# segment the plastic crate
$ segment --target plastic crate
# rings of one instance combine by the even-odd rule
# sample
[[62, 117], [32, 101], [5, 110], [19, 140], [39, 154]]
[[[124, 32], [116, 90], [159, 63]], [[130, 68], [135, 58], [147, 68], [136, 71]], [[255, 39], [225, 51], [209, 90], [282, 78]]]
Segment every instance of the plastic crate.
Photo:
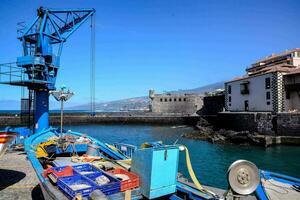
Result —
[[[84, 175], [96, 184], [96, 188], [100, 190], [106, 195], [110, 195], [116, 193], [118, 193], [120, 191], [121, 183], [118, 179], [111, 175], [106, 173], [103, 171], [100, 172]], [[110, 181], [110, 182], [104, 185], [98, 185], [96, 182], [96, 178], [100, 176], [103, 175], [107, 177]]]
[[98, 173], [100, 173], [103, 171], [99, 169], [90, 164], [80, 164], [82, 165], [77, 165], [73, 166], [74, 171], [75, 171], [82, 175], [86, 175], [96, 173], [100, 172]]
[[108, 173], [115, 174], [113, 175], [119, 174], [123, 174], [129, 177], [129, 178], [130, 179], [121, 181], [121, 184], [120, 191], [123, 191], [121, 192], [128, 190], [139, 187], [140, 183], [140, 181], [139, 176], [133, 173], [123, 169], [119, 168], [116, 168], [118, 169], [108, 171]]
[[50, 174], [54, 174], [52, 175], [56, 178], [68, 176], [72, 176], [78, 174], [77, 172], [73, 170], [72, 166], [61, 166], [59, 167], [53, 167], [44, 171], [43, 176], [46, 177]]
[[[89, 196], [89, 195], [92, 191], [96, 189], [96, 185], [89, 179], [84, 176], [80, 175], [73, 175], [75, 176], [61, 177], [59, 178], [57, 184], [60, 189], [66, 194], [67, 194], [70, 199], [73, 199], [76, 195], [80, 193], [83, 197]], [[76, 190], [71, 188], [72, 185], [76, 185], [77, 184], [86, 184], [90, 186], [89, 188], [79, 189]]]

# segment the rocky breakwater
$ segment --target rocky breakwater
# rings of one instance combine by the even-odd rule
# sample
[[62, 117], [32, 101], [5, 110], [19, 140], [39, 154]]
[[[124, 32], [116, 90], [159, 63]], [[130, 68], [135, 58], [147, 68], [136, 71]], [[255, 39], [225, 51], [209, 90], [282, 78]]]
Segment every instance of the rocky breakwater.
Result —
[[193, 131], [183, 134], [184, 139], [185, 138], [203, 140], [213, 143], [223, 144], [227, 143], [243, 145], [257, 144], [258, 145], [265, 145], [265, 141], [264, 138], [259, 136], [258, 133], [254, 132], [246, 131], [236, 131], [221, 129], [217, 130], [206, 120], [202, 118], [198, 121], [198, 122]]

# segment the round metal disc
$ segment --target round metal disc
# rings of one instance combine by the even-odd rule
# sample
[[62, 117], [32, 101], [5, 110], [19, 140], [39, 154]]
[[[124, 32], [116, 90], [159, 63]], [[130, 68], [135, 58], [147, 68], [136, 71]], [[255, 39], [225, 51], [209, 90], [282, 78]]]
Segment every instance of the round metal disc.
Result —
[[256, 189], [258, 185], [260, 180], [259, 177], [259, 171], [255, 164], [251, 162], [244, 160], [238, 160], [231, 164], [229, 168], [228, 169], [227, 177], [228, 181], [228, 183], [233, 191], [238, 194], [243, 195], [247, 195], [253, 193]]

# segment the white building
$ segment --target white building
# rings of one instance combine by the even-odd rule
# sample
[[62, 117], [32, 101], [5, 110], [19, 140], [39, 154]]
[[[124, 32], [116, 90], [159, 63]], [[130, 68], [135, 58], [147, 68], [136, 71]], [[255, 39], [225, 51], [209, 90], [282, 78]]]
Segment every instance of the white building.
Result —
[[262, 112], [266, 111], [271, 112], [281, 112], [286, 110], [285, 105], [285, 95], [283, 75], [284, 75], [300, 68], [300, 49], [294, 49], [279, 54], [270, 56], [264, 59], [258, 61], [246, 69], [246, 76], [229, 81], [225, 83], [225, 109], [228, 111], [235, 111], [239, 112], [244, 111], [253, 111]]

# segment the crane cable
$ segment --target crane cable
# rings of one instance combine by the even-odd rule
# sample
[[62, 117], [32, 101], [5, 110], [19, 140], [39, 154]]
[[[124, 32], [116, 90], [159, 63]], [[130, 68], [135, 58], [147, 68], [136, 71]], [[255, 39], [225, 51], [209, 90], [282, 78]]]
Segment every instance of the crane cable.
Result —
[[95, 12], [91, 17], [91, 26], [90, 24], [91, 30], [91, 36], [90, 53], [90, 65], [91, 63], [90, 70], [90, 111], [92, 116], [96, 115], [95, 114], [95, 21], [96, 17], [95, 16]]

